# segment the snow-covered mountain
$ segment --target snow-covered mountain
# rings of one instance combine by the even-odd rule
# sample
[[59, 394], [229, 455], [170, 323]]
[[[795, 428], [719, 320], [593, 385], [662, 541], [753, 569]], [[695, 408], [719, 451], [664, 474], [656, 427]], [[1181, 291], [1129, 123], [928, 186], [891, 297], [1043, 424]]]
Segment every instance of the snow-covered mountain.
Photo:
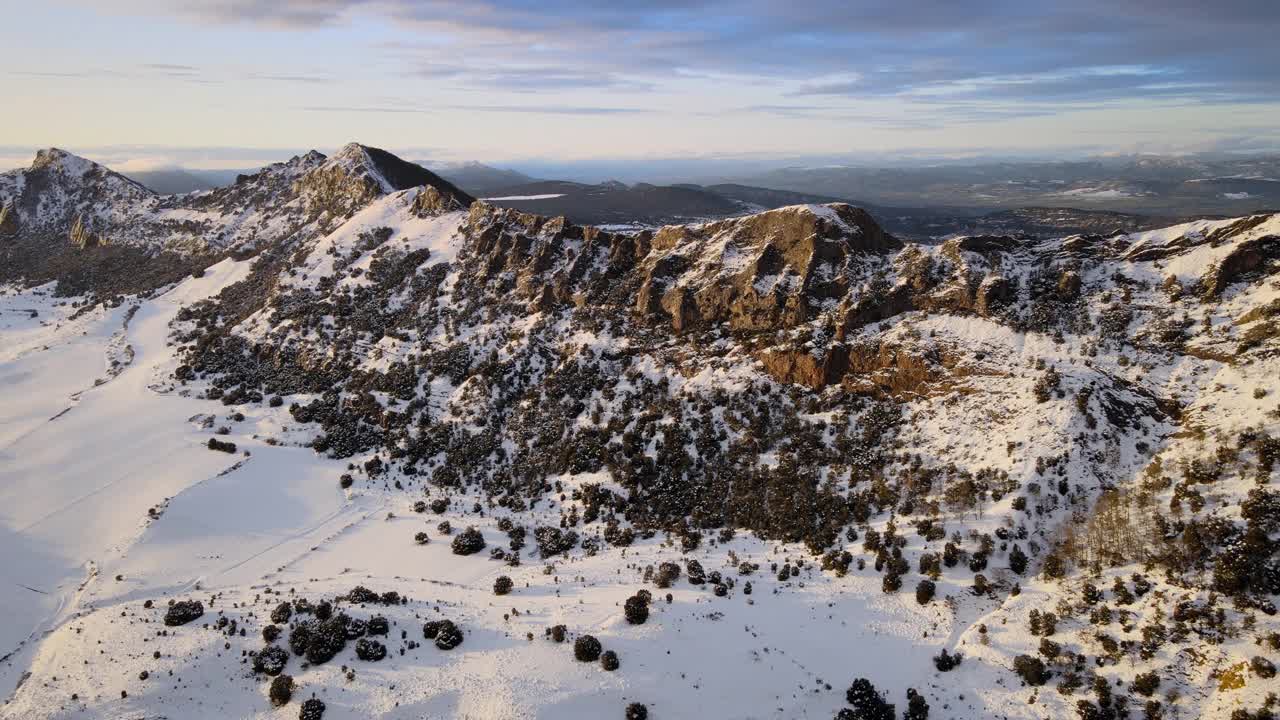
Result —
[[[228, 252], [213, 265], [137, 294], [57, 298], [55, 286], [12, 286], [0, 301], [0, 416], [0, 518], [9, 547], [2, 600], [14, 621], [0, 638], [0, 680], [21, 683], [0, 713], [15, 717], [277, 717], [324, 703], [324, 717], [476, 717], [973, 718], [1266, 717], [1280, 653], [1277, 461], [1280, 444], [1280, 215], [1202, 221], [1141, 233], [1053, 238], [974, 236], [923, 246], [892, 237], [869, 213], [846, 204], [800, 205], [714, 222], [619, 234], [491, 205], [383, 152], [352, 144], [330, 159], [310, 153], [213, 192], [160, 199], [118, 176], [58, 159], [57, 193], [41, 199], [39, 167], [3, 177], [18, 243], [68, 233], [76, 217], [102, 238], [188, 258]], [[192, 229], [166, 234], [160, 223], [182, 217]]]

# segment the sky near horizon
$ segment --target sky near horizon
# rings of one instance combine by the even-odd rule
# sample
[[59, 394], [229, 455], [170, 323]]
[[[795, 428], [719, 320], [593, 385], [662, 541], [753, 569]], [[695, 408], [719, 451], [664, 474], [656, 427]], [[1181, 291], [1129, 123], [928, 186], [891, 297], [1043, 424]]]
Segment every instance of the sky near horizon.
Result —
[[248, 167], [314, 147], [327, 152], [353, 139], [418, 159], [498, 162], [613, 158], [962, 156], [1118, 152], [1269, 151], [1280, 148], [1279, 2], [1136, 0], [917, 2], [664, 0], [630, 3], [577, 0], [211, 0], [0, 0], [0, 69], [5, 109], [0, 115], [0, 168], [26, 164], [36, 147], [59, 146], [130, 170], [176, 164], [192, 167]]

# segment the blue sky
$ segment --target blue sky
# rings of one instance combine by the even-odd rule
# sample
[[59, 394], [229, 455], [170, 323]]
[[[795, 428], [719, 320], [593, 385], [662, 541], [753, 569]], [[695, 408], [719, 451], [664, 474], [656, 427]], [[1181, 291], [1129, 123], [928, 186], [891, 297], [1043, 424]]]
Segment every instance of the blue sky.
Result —
[[1127, 152], [1242, 151], [1280, 149], [1280, 52], [1273, 36], [1280, 25], [1280, 2], [1206, 2], [1135, 0], [913, 2], [661, 0], [649, 3], [501, 0], [116, 0], [39, 2], [0, 0], [0, 77], [6, 109], [0, 116], [0, 165], [25, 164], [33, 148], [56, 145], [132, 168], [175, 163], [198, 167], [244, 167], [314, 147], [325, 152], [354, 139], [422, 160], [480, 160], [508, 164], [612, 158], [873, 158]]

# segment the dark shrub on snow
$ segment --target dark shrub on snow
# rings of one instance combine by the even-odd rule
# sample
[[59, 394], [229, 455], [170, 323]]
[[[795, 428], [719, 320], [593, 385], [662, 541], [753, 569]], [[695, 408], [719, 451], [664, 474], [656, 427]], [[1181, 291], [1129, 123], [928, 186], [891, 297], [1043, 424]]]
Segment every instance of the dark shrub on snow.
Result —
[[647, 620], [649, 613], [649, 603], [639, 595], [628, 597], [624, 604], [624, 613], [628, 622], [632, 624], [643, 624]]
[[306, 660], [312, 664], [323, 664], [331, 659], [346, 646], [347, 639], [345, 623], [343, 622], [344, 616], [339, 616], [313, 624], [308, 640], [305, 652]]
[[592, 635], [585, 634], [578, 637], [574, 644], [574, 655], [577, 660], [583, 662], [593, 662], [599, 659], [602, 649], [600, 642]]
[[442, 620], [438, 622], [437, 631], [434, 637], [435, 645], [442, 650], [450, 650], [460, 645], [463, 641], [463, 635], [460, 629], [450, 620]]
[[235, 453], [237, 449], [236, 443], [219, 441], [217, 438], [209, 438], [207, 445], [208, 449], [228, 453]]
[[312, 698], [307, 700], [302, 704], [299, 716], [299, 720], [322, 720], [326, 707], [323, 701], [316, 698]]
[[894, 705], [885, 703], [871, 682], [863, 677], [854, 681], [846, 692], [846, 700], [852, 706], [855, 718], [859, 720], [895, 720], [895, 714]]
[[680, 577], [681, 571], [680, 567], [676, 563], [670, 562], [664, 562], [659, 565], [654, 580], [656, 586], [660, 588], [665, 588], [669, 587]]
[[262, 649], [254, 658], [253, 667], [255, 672], [275, 676], [279, 675], [287, 664], [289, 655], [282, 647], [271, 645]]
[[615, 671], [621, 666], [617, 655], [613, 650], [603, 651], [600, 657], [601, 666], [606, 671]]
[[1159, 676], [1156, 672], [1152, 671], [1146, 673], [1142, 673], [1135, 676], [1131, 686], [1134, 692], [1144, 696], [1149, 697], [1157, 690], [1160, 684], [1160, 680]]
[[907, 709], [904, 713], [904, 720], [927, 720], [929, 715], [929, 705], [922, 695], [913, 689], [908, 689], [907, 693], [908, 703]]
[[294, 682], [292, 677], [286, 674], [282, 674], [274, 678], [269, 687], [269, 698], [273, 706], [278, 707], [284, 706], [290, 701], [294, 687]]
[[961, 664], [962, 656], [960, 653], [951, 654], [944, 648], [938, 655], [934, 656], [933, 661], [936, 668], [943, 673], [951, 670]]
[[382, 616], [374, 616], [367, 622], [367, 635], [386, 635], [389, 631], [389, 627], [388, 620]]
[[1050, 676], [1043, 661], [1031, 655], [1019, 655], [1014, 660], [1014, 670], [1028, 685], [1039, 686], [1044, 684]]
[[201, 602], [192, 600], [176, 602], [169, 606], [164, 617], [164, 625], [169, 626], [181, 626], [199, 618], [204, 614], [204, 607]]
[[428, 534], [424, 531], [420, 531], [414, 535], [414, 539], [416, 544], [423, 545], [429, 543], [429, 538]]
[[648, 716], [647, 706], [637, 702], [629, 704], [626, 708], [625, 715], [625, 720], [647, 720]]
[[556, 625], [549, 628], [548, 633], [554, 642], [558, 643], [562, 643], [565, 641], [567, 632], [567, 626], [560, 624], [562, 625]]
[[933, 598], [936, 591], [936, 586], [934, 582], [928, 579], [922, 579], [917, 585], [915, 592], [917, 602], [921, 605], [927, 605]]
[[453, 539], [451, 546], [452, 552], [457, 555], [470, 555], [485, 549], [485, 544], [484, 537], [480, 531], [473, 527], [469, 527]]
[[1259, 677], [1265, 679], [1273, 679], [1276, 675], [1276, 668], [1273, 662], [1262, 656], [1255, 656], [1250, 660], [1250, 665], [1254, 673]]
[[273, 624], [269, 624], [263, 627], [262, 634], [263, 640], [268, 643], [274, 642], [280, 635], [281, 631], [278, 625]]
[[357, 658], [366, 661], [379, 661], [386, 657], [386, 646], [381, 642], [366, 638], [362, 638], [356, 642], [355, 649]]
[[273, 623], [282, 624], [287, 623], [293, 614], [293, 609], [291, 604], [287, 602], [280, 602], [272, 611], [270, 617]]
[[504, 575], [497, 578], [494, 583], [493, 591], [495, 595], [506, 595], [510, 593], [514, 586], [513, 582], [510, 577]]

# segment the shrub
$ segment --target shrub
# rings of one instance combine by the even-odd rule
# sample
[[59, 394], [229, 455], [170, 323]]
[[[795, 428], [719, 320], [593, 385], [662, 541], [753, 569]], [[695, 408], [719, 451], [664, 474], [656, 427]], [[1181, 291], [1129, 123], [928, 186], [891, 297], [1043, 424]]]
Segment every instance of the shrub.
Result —
[[270, 617], [273, 623], [282, 624], [287, 623], [291, 617], [293, 612], [292, 605], [288, 602], [280, 602], [272, 611]]
[[253, 664], [254, 672], [266, 674], [270, 676], [278, 676], [287, 664], [289, 656], [284, 649], [274, 645], [270, 645], [262, 649], [254, 658]]
[[1016, 574], [1021, 575], [1025, 573], [1028, 563], [1028, 559], [1026, 555], [1018, 545], [1014, 544], [1009, 554], [1009, 568]]
[[193, 600], [175, 602], [169, 606], [164, 617], [164, 624], [171, 627], [184, 625], [204, 615], [204, 607], [201, 602]]
[[887, 572], [882, 581], [882, 591], [885, 593], [893, 593], [898, 591], [901, 587], [902, 583], [900, 575], [893, 572]]
[[1042, 638], [1038, 650], [1039, 654], [1050, 660], [1057, 658], [1061, 652], [1061, 645], [1046, 638]]
[[633, 702], [626, 707], [625, 714], [625, 720], [647, 720], [648, 716], [647, 706], [637, 702]]
[[280, 635], [281, 631], [278, 625], [273, 624], [269, 624], [263, 627], [262, 634], [264, 642], [271, 643], [275, 641]]
[[473, 527], [469, 527], [453, 539], [451, 546], [452, 552], [457, 555], [470, 555], [485, 549], [485, 543], [484, 538], [480, 531]]
[[459, 628], [450, 620], [442, 620], [438, 621], [437, 631], [434, 637], [435, 645], [442, 650], [450, 650], [460, 645], [463, 641], [463, 635]]
[[1043, 661], [1036, 657], [1024, 654], [1017, 656], [1014, 660], [1014, 672], [1020, 676], [1025, 683], [1032, 686], [1041, 686], [1051, 677]]
[[1250, 662], [1250, 666], [1255, 674], [1259, 677], [1265, 679], [1270, 679], [1275, 677], [1276, 673], [1276, 668], [1273, 662], [1266, 658], [1261, 656], [1254, 656]]
[[437, 498], [431, 501], [430, 506], [431, 511], [435, 514], [443, 514], [448, 509], [450, 502], [447, 498]]
[[915, 591], [916, 601], [921, 605], [927, 605], [934, 597], [936, 590], [936, 586], [934, 582], [928, 579], [922, 579], [918, 584]]
[[387, 635], [389, 631], [389, 625], [387, 619], [382, 616], [373, 616], [367, 623], [366, 630], [369, 635]]
[[362, 638], [356, 642], [355, 651], [358, 659], [366, 661], [379, 661], [385, 658], [387, 653], [385, 645], [379, 641], [366, 638]]
[[294, 682], [292, 677], [286, 674], [281, 674], [273, 679], [269, 687], [269, 698], [272, 705], [276, 707], [280, 707], [286, 705], [291, 699], [294, 686]]
[[340, 488], [344, 489], [348, 489], [352, 487], [354, 480], [352, 474], [342, 474], [339, 480]]
[[933, 661], [937, 670], [941, 672], [948, 672], [961, 664], [963, 655], [959, 653], [951, 654], [944, 648], [938, 655], [934, 656]]
[[601, 666], [606, 671], [615, 671], [621, 666], [616, 652], [609, 650], [602, 653], [600, 657]]
[[1158, 688], [1160, 684], [1160, 677], [1156, 672], [1152, 671], [1146, 673], [1138, 674], [1134, 679], [1131, 685], [1133, 691], [1143, 696], [1150, 697]]
[[323, 701], [316, 698], [311, 698], [303, 702], [299, 716], [299, 720], [322, 720], [326, 707]]
[[645, 623], [649, 615], [649, 603], [638, 594], [627, 599], [624, 604], [624, 615], [629, 623], [638, 625]]
[[859, 678], [854, 681], [846, 692], [846, 700], [853, 707], [854, 717], [860, 720], [894, 720], [895, 713], [893, 705], [885, 703], [871, 682], [864, 678]]
[[562, 643], [566, 640], [567, 628], [564, 624], [560, 624], [551, 627], [548, 631], [548, 634], [555, 643]]
[[308, 662], [314, 665], [322, 664], [329, 661], [346, 646], [346, 624], [343, 617], [336, 617], [313, 624], [308, 635], [305, 652], [305, 656]]
[[212, 437], [208, 440], [207, 445], [208, 449], [232, 454], [236, 452], [237, 446], [231, 442], [224, 442]]
[[929, 705], [921, 695], [913, 689], [907, 689], [908, 707], [904, 714], [904, 720], [927, 720], [929, 715]]
[[429, 535], [424, 531], [420, 531], [415, 534], [414, 539], [415, 543], [420, 545], [424, 545], [429, 543]]
[[654, 579], [655, 585], [660, 588], [666, 588], [671, 586], [680, 577], [681, 571], [680, 567], [676, 563], [670, 562], [663, 562], [659, 566]]
[[509, 594], [512, 590], [514, 586], [512, 579], [509, 577], [504, 575], [498, 577], [494, 583], [493, 590], [494, 594], [500, 596]]
[[594, 662], [600, 658], [602, 648], [600, 643], [593, 635], [585, 634], [578, 637], [574, 644], [574, 655], [577, 660], [581, 662]]

